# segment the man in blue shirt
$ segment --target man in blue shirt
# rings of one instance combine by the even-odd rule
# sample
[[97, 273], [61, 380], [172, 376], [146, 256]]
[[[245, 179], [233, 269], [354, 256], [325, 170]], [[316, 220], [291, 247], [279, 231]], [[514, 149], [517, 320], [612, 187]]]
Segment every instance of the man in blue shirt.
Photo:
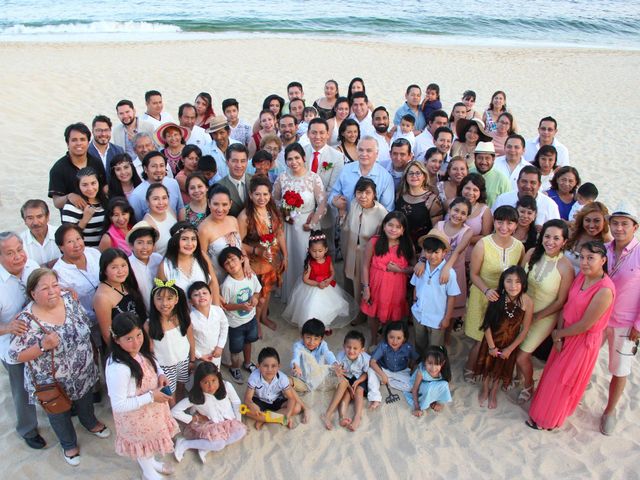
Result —
[[149, 210], [146, 198], [146, 193], [151, 183], [161, 183], [168, 189], [170, 206], [178, 219], [183, 218], [184, 206], [179, 186], [176, 180], [167, 177], [166, 161], [163, 155], [157, 151], [151, 151], [142, 160], [144, 180], [134, 189], [129, 198], [129, 202], [134, 210], [136, 221], [140, 221]]
[[388, 211], [393, 211], [395, 192], [393, 179], [387, 170], [376, 161], [378, 156], [378, 143], [376, 139], [370, 136], [364, 136], [359, 142], [357, 147], [358, 157], [358, 162], [353, 162], [345, 165], [331, 191], [329, 199], [330, 204], [337, 208], [340, 216], [346, 216], [349, 206], [355, 195], [355, 186], [360, 177], [370, 178], [376, 185], [378, 200]]
[[417, 131], [422, 131], [426, 126], [426, 121], [420, 110], [421, 90], [418, 85], [412, 84], [407, 87], [405, 97], [405, 103], [396, 111], [393, 122], [396, 127], [398, 127], [403, 116], [408, 114], [414, 117], [415, 121], [414, 129]]

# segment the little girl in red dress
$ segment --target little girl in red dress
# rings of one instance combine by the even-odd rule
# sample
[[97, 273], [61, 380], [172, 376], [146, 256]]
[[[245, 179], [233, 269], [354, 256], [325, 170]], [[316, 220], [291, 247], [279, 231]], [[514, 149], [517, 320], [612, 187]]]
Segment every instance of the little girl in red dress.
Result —
[[357, 312], [357, 308], [352, 298], [343, 289], [336, 285], [335, 278], [335, 273], [331, 258], [328, 254], [328, 243], [326, 237], [321, 230], [311, 231], [307, 256], [305, 263], [303, 277], [292, 292], [289, 303], [282, 315], [287, 320], [301, 328], [306, 321], [312, 318], [316, 318], [322, 321], [327, 329], [344, 326], [350, 322]]

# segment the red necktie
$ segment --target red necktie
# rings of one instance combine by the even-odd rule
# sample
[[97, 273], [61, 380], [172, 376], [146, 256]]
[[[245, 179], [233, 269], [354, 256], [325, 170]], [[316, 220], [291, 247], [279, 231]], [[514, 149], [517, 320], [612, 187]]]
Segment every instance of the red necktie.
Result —
[[319, 152], [315, 150], [314, 154], [311, 168], [312, 172], [317, 173], [318, 169], [318, 162]]

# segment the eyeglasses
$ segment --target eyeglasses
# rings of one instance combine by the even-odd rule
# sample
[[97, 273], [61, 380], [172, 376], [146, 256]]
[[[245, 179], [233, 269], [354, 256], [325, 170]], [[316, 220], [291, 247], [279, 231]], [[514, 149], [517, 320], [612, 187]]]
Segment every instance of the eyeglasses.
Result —
[[551, 127], [539, 127], [539, 131], [547, 132], [551, 132], [555, 131], [555, 128]]
[[420, 171], [409, 171], [408, 173], [407, 171], [407, 176], [410, 177], [417, 177], [425, 175]]
[[[640, 344], [640, 339], [636, 339], [630, 353], [625, 353], [620, 351], [616, 349], [616, 352], [624, 356], [634, 356], [637, 354], [638, 348]], [[620, 336], [628, 338], [628, 336], [626, 335], [622, 335]]]

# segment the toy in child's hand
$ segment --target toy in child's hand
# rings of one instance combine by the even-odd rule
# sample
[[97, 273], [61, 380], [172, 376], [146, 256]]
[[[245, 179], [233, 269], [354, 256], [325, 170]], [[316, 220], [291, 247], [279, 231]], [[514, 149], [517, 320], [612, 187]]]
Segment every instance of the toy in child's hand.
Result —
[[400, 398], [398, 394], [394, 394], [392, 393], [388, 384], [386, 384], [386, 387], [389, 395], [386, 398], [384, 402], [388, 404], [393, 403], [400, 400]]
[[168, 396], [171, 396], [172, 394], [171, 389], [169, 385], [166, 385], [160, 389], [161, 392]]
[[[288, 426], [288, 421], [287, 416], [279, 413], [267, 410], [261, 413], [264, 423], [274, 423], [281, 424], [284, 426]], [[240, 414], [245, 415], [251, 411], [248, 406], [244, 404], [240, 404]]]

